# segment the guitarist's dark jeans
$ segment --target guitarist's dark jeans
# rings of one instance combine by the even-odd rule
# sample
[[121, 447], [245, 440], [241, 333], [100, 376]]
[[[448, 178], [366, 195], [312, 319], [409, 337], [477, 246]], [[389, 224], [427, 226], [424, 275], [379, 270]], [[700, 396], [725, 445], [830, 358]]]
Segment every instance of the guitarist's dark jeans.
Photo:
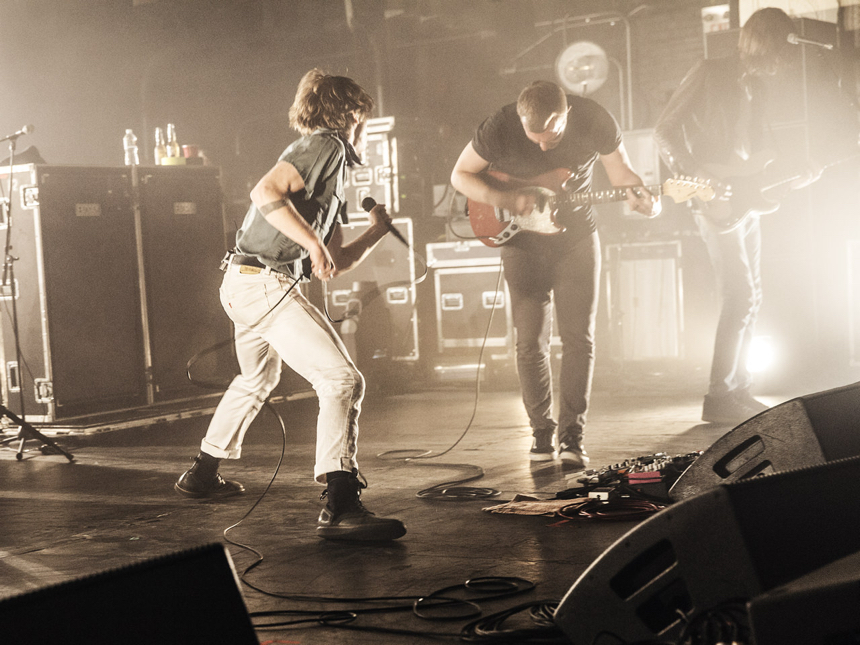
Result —
[[762, 300], [761, 271], [761, 233], [760, 216], [751, 215], [742, 225], [727, 233], [719, 233], [707, 218], [697, 213], [696, 219], [715, 271], [722, 302], [721, 311], [716, 332], [708, 395], [721, 397], [733, 392], [748, 390], [752, 384], [752, 378], [747, 368], [747, 359], [757, 316]]
[[[550, 237], [522, 233], [522, 245], [504, 245], [501, 252], [506, 279], [510, 292], [513, 321], [517, 332], [516, 355], [523, 400], [533, 432], [537, 435], [558, 429], [559, 441], [576, 447], [582, 439], [591, 389], [594, 359], [594, 336], [601, 260], [599, 239], [596, 232], [572, 244], [563, 234]], [[557, 314], [556, 328], [562, 343], [562, 357], [560, 373], [560, 400], [558, 424], [552, 419], [553, 393], [550, 354], [553, 297]]]

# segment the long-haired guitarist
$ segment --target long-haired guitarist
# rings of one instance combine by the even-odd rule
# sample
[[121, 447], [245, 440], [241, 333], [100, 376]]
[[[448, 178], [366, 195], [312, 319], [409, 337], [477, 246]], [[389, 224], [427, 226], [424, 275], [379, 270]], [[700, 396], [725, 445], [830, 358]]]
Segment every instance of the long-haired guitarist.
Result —
[[[718, 198], [707, 204], [694, 202], [695, 217], [717, 277], [722, 303], [716, 334], [708, 392], [704, 399], [702, 420], [712, 423], [738, 424], [768, 407], [751, 395], [752, 377], [746, 365], [755, 324], [762, 301], [760, 217], [777, 209], [779, 192], [804, 187], [821, 176], [822, 163], [844, 155], [849, 150], [839, 150], [840, 142], [856, 149], [856, 116], [851, 118], [847, 100], [839, 96], [836, 78], [807, 77], [808, 90], [799, 91], [802, 47], [797, 44], [795, 23], [782, 9], [766, 8], [753, 12], [741, 29], [735, 54], [701, 61], [687, 74], [661, 114], [655, 128], [655, 139], [663, 159], [671, 171], [715, 180]], [[800, 118], [808, 135], [780, 127], [780, 123], [793, 122]], [[805, 52], [810, 60], [821, 51]]]
[[[544, 234], [530, 231], [517, 235], [502, 245], [501, 252], [517, 336], [516, 355], [522, 395], [534, 437], [530, 457], [534, 460], [552, 460], [554, 438], [559, 458], [568, 465], [583, 467], [588, 461], [582, 442], [593, 374], [595, 317], [600, 271], [600, 246], [590, 205], [561, 200], [562, 204], [553, 214], [557, 228]], [[462, 152], [450, 176], [453, 186], [470, 199], [528, 219], [531, 212], [545, 211], [546, 188], [557, 195], [589, 191], [594, 165], [599, 158], [613, 187], [642, 186], [642, 180], [632, 168], [614, 118], [594, 100], [567, 94], [553, 82], [535, 81], [522, 91], [516, 103], [508, 104], [484, 121]], [[560, 380], [560, 409], [557, 423], [553, 417], [553, 393], [550, 357], [553, 300], [558, 315], [557, 328], [563, 347]], [[628, 191], [628, 207], [649, 217], [659, 214], [660, 204], [657, 198], [642, 188]]]

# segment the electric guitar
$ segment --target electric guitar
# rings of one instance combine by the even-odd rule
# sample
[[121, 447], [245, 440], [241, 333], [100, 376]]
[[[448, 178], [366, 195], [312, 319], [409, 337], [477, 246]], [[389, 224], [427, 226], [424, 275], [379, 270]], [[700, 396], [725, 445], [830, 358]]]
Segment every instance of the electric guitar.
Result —
[[[718, 184], [730, 186], [731, 193], [728, 199], [713, 200], [702, 209], [703, 214], [719, 232], [726, 233], [736, 229], [754, 215], [766, 215], [774, 212], [780, 207], [780, 202], [792, 189], [790, 183], [803, 177], [805, 173], [791, 172], [780, 174], [774, 170], [774, 155], [767, 151], [761, 151], [744, 160], [738, 158], [730, 164], [708, 164], [702, 168], [719, 179]], [[823, 170], [856, 158], [860, 155], [854, 154], [825, 165]]]
[[[522, 179], [496, 171], [485, 171], [485, 177], [501, 189], [525, 189], [533, 192], [536, 198], [536, 207], [528, 214], [518, 214], [473, 200], [467, 200], [468, 216], [475, 237], [489, 247], [498, 247], [508, 242], [521, 232], [528, 232], [552, 236], [565, 230], [555, 219], [560, 208], [628, 200], [627, 187], [618, 187], [608, 190], [592, 192], [566, 192], [563, 187], [570, 174], [570, 170], [559, 168], [531, 179]], [[714, 198], [714, 189], [706, 182], [691, 178], [677, 177], [666, 181], [661, 185], [644, 187], [653, 195], [666, 195], [678, 203], [696, 197], [706, 202]]]

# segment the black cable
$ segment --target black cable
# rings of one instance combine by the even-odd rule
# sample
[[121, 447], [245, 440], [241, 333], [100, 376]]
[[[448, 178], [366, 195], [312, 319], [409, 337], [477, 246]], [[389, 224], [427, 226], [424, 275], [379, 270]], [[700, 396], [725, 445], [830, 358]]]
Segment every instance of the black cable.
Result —
[[[622, 521], [641, 520], [663, 509], [663, 506], [649, 501], [624, 498], [617, 498], [606, 501], [595, 499], [590, 499], [585, 503], [571, 505], [558, 513], [566, 519], [592, 519]], [[568, 508], [575, 512], [570, 515]]]
[[[193, 367], [202, 357], [206, 356], [234, 343], [234, 336], [218, 342], [194, 354], [186, 363], [186, 375], [191, 383], [204, 389], [221, 390], [225, 389], [229, 384], [223, 382], [197, 379], [191, 375], [191, 371]], [[254, 325], [258, 324], [276, 308], [281, 304], [299, 282], [301, 278], [301, 275], [296, 278], [285, 292], [279, 299]], [[228, 265], [226, 270], [230, 270]]]
[[[450, 639], [458, 639], [460, 635], [452, 633], [439, 633], [356, 625], [351, 624], [361, 615], [380, 613], [412, 611], [414, 615], [425, 620], [456, 620], [481, 614], [480, 607], [471, 600], [451, 597], [444, 594], [460, 589], [479, 594], [484, 601], [493, 600], [529, 591], [534, 588], [534, 583], [525, 579], [497, 577], [468, 580], [464, 584], [450, 586], [423, 596], [330, 597], [289, 594], [284, 594], [263, 589], [248, 580], [248, 574], [264, 561], [264, 555], [252, 546], [231, 539], [228, 534], [242, 524], [266, 497], [282, 466], [286, 448], [286, 426], [282, 416], [267, 400], [264, 405], [276, 418], [281, 429], [282, 441], [281, 452], [275, 469], [265, 489], [240, 519], [223, 531], [223, 538], [228, 543], [253, 554], [256, 558], [238, 574], [242, 584], [266, 596], [298, 602], [353, 604], [390, 603], [381, 607], [343, 609], [334, 611], [306, 610], [282, 610], [248, 613], [252, 619], [276, 616], [293, 616], [293, 620], [253, 624], [256, 629], [261, 629], [313, 623], [321, 626], [362, 631]], [[215, 346], [200, 353], [187, 364], [189, 380], [191, 368], [198, 358], [207, 352], [217, 350]], [[447, 610], [449, 615], [433, 615], [428, 612]], [[456, 614], [451, 614], [451, 607], [465, 607]], [[192, 379], [195, 384], [203, 383]]]
[[726, 600], [711, 608], [700, 611], [691, 617], [686, 616], [679, 608], [678, 612], [683, 618], [685, 625], [675, 645], [715, 645], [728, 642], [748, 642], [749, 631], [748, 616], [746, 608], [747, 599], [734, 598]]
[[[459, 235], [452, 224], [454, 220], [455, 216], [452, 214], [454, 202], [458, 193], [458, 190], [453, 190], [452, 195], [449, 202], [447, 215], [445, 219], [446, 223], [446, 228], [451, 235], [456, 238], [463, 241], [473, 241], [478, 240], [483, 241], [488, 240], [492, 240], [492, 236], [479, 236], [474, 234], [471, 236]], [[465, 212], [465, 219], [471, 224], [468, 211], [468, 201]]]
[[[453, 639], [460, 639], [460, 635], [452, 633], [438, 633], [356, 625], [352, 624], [360, 615], [411, 610], [414, 615], [425, 620], [456, 620], [481, 614], [481, 608], [471, 600], [451, 597], [444, 594], [457, 590], [466, 590], [480, 595], [486, 601], [526, 592], [534, 588], [534, 583], [520, 578], [480, 578], [432, 592], [426, 596], [384, 596], [348, 598], [284, 594], [263, 589], [248, 580], [247, 575], [264, 561], [264, 554], [251, 546], [231, 539], [228, 534], [242, 524], [266, 497], [282, 466], [286, 448], [286, 426], [280, 413], [266, 400], [263, 404], [276, 418], [281, 429], [282, 439], [281, 453], [274, 471], [265, 489], [240, 519], [222, 532], [225, 542], [255, 555], [254, 560], [242, 570], [239, 578], [243, 584], [263, 595], [298, 602], [353, 604], [376, 603], [397, 603], [381, 607], [343, 609], [334, 611], [304, 610], [285, 610], [248, 613], [252, 619], [279, 615], [296, 617], [288, 621], [254, 624], [255, 629], [260, 629], [314, 623], [322, 626], [371, 632]], [[477, 473], [465, 479], [438, 485], [420, 492], [431, 496], [430, 491], [446, 486], [440, 491], [440, 495], [468, 495], [472, 497], [499, 493], [486, 489], [456, 489], [449, 487], [449, 483], [460, 483], [483, 477], [483, 471], [477, 467]], [[191, 375], [192, 367], [204, 356], [219, 350], [232, 342], [232, 338], [220, 342], [197, 353], [186, 363], [186, 373], [190, 381], [201, 387], [221, 389], [222, 384], [196, 379]], [[297, 283], [297, 279], [266, 315], [279, 305]], [[448, 615], [435, 615], [429, 612], [439, 612], [446, 609]], [[465, 435], [465, 431], [455, 444], [437, 457], [452, 449]], [[474, 420], [477, 403], [478, 396], [469, 424]], [[461, 607], [458, 613], [451, 615], [452, 607]], [[444, 466], [460, 467], [455, 464], [433, 464]]]
[[[570, 644], [569, 640], [555, 623], [550, 619], [558, 603], [554, 601], [535, 601], [515, 606], [491, 615], [479, 618], [463, 627], [461, 631], [461, 640], [474, 643], [509, 643], [513, 644], [526, 643], [549, 643]], [[525, 611], [529, 613], [530, 618], [537, 626], [528, 628], [505, 629], [504, 624], [508, 619]]]
[[459, 485], [472, 481], [478, 480], [484, 476], [483, 468], [469, 464], [441, 463], [436, 462], [430, 463], [422, 463], [414, 461], [406, 460], [410, 465], [457, 468], [468, 468], [473, 470], [474, 474], [465, 478], [443, 482], [419, 491], [416, 496], [423, 499], [430, 499], [440, 501], [458, 501], [468, 499], [485, 499], [500, 496], [500, 491], [491, 488], [481, 487], [468, 487]]
[[[323, 626], [371, 632], [454, 639], [461, 639], [463, 634], [387, 628], [369, 625], [352, 624], [362, 615], [410, 611], [420, 619], [434, 622], [460, 620], [481, 615], [481, 608], [472, 600], [450, 596], [451, 592], [466, 592], [475, 594], [483, 601], [496, 600], [528, 592], [534, 589], [534, 583], [518, 577], [484, 577], [467, 580], [463, 583], [439, 589], [426, 596], [417, 596], [354, 598], [339, 598], [289, 595], [263, 591], [266, 595], [284, 599], [321, 603], [363, 603], [408, 601], [381, 607], [341, 609], [337, 610], [274, 610], [249, 613], [252, 619], [279, 616], [291, 616], [292, 620], [254, 624], [257, 629], [280, 627], [315, 622]], [[457, 613], [451, 614], [451, 606], [464, 608]], [[432, 613], [448, 607], [448, 614]]]
[[[483, 470], [479, 467], [466, 464], [435, 464], [444, 467], [467, 467], [476, 469], [476, 474], [463, 479], [444, 482], [422, 490], [417, 493], [417, 497], [440, 500], [482, 499], [500, 496], [500, 491], [490, 488], [459, 487], [455, 485], [479, 479], [484, 475]], [[405, 463], [418, 466], [419, 460], [435, 459], [446, 454], [455, 448], [465, 437], [470, 430], [476, 416], [480, 397], [481, 370], [483, 365], [483, 359], [496, 307], [494, 300], [479, 353], [475, 381], [475, 394], [471, 414], [465, 428], [457, 440], [446, 449], [434, 455], [430, 450], [421, 451], [417, 449], [404, 449], [385, 451], [376, 456], [383, 459], [397, 453], [410, 452], [420, 452], [417, 456], [403, 459]], [[502, 273], [502, 266], [500, 262], [496, 286], [496, 294], [501, 287]]]
[[[423, 282], [426, 278], [429, 272], [429, 267], [425, 258], [410, 246], [409, 250], [414, 258], [419, 258], [424, 267], [421, 276], [414, 280], [395, 281], [378, 286], [359, 300], [359, 306], [357, 311], [351, 313], [347, 305], [345, 309], [343, 317], [338, 319], [332, 318], [328, 306], [328, 282], [322, 282], [323, 290], [323, 298], [324, 312], [327, 319], [334, 324], [338, 324], [355, 317], [359, 315], [364, 308], [377, 297], [381, 295], [384, 291], [395, 286], [407, 285], [410, 290], [415, 286]], [[414, 304], [412, 316], [414, 316], [418, 308]]]
[[275, 480], [283, 462], [286, 446], [286, 428], [282, 417], [267, 399], [262, 406], [274, 414], [281, 428], [282, 434], [282, 443], [281, 452], [275, 469], [266, 487], [262, 493], [238, 522], [226, 528], [223, 532], [223, 537], [228, 543], [251, 552], [258, 556], [256, 560], [242, 572], [240, 579], [247, 585], [244, 576], [263, 561], [264, 557], [260, 552], [249, 546], [231, 540], [228, 536], [228, 532], [237, 527], [252, 513], [265, 497], [269, 491]]

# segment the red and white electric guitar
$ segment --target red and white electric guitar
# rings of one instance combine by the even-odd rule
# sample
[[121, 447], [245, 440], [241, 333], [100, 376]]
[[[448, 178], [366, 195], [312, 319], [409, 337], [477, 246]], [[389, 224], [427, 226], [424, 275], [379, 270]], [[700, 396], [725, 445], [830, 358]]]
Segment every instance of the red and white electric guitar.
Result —
[[[522, 179], [496, 171], [486, 171], [484, 176], [503, 189], [526, 189], [534, 191], [537, 206], [529, 213], [524, 215], [513, 214], [509, 211], [468, 199], [468, 214], [473, 233], [484, 244], [491, 247], [501, 246], [521, 232], [530, 232], [545, 235], [553, 235], [566, 230], [555, 221], [558, 210], [566, 206], [579, 206], [591, 204], [624, 201], [628, 198], [626, 187], [617, 187], [609, 190], [592, 192], [565, 192], [562, 187], [570, 175], [570, 170], [560, 168], [530, 179]], [[714, 198], [714, 190], [708, 183], [690, 178], [677, 177], [666, 181], [661, 185], [644, 187], [653, 195], [666, 195], [678, 203], [696, 197], [706, 202]]]

